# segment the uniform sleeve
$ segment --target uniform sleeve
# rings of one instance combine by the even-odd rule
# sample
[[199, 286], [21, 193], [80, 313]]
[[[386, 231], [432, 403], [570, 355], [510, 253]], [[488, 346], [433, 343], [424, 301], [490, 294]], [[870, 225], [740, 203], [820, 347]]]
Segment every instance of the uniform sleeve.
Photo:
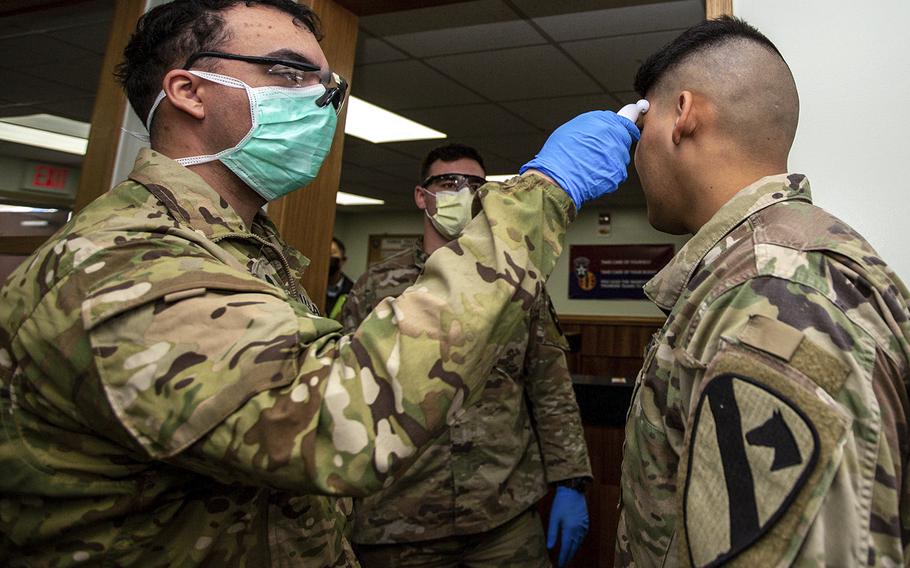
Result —
[[[852, 286], [826, 290], [774, 276], [760, 276], [732, 289], [704, 309], [685, 353], [677, 351], [672, 356], [696, 369], [689, 393], [685, 374], [673, 377], [669, 400], [679, 397], [686, 423], [685, 440], [678, 472], [680, 561], [699, 567], [732, 560], [741, 565], [790, 565], [823, 566], [835, 563], [858, 565], [879, 554], [879, 560], [900, 558], [900, 530], [891, 530], [899, 517], [891, 481], [902, 466], [881, 439], [884, 399], [873, 385], [884, 353], [861, 320], [875, 311], [846, 313], [840, 305], [863, 303]], [[841, 294], [855, 294], [847, 302]]]
[[489, 185], [480, 192], [484, 210], [470, 223], [463, 236], [432, 256], [418, 281], [397, 298], [384, 299], [351, 334], [342, 336], [340, 323], [311, 315], [303, 306], [282, 297], [283, 293], [227, 266], [202, 258], [158, 258], [125, 271], [104, 265], [118, 281], [92, 289], [82, 308], [98, 376], [115, 415], [140, 449], [153, 459], [166, 460], [223, 481], [266, 485], [302, 493], [364, 495], [389, 483], [446, 424], [446, 417], [479, 389], [499, 355], [497, 338], [525, 332], [532, 303], [560, 253], [566, 226], [575, 209], [561, 190], [535, 177], [526, 177], [505, 186]]
[[559, 328], [553, 305], [545, 291], [541, 296], [539, 315], [533, 326], [527, 359], [525, 384], [543, 459], [547, 482], [552, 483], [566, 479], [592, 476], [582, 423], [565, 355], [566, 341]]
[[374, 288], [372, 280], [372, 274], [368, 268], [357, 280], [348, 294], [347, 299], [343, 307], [340, 320], [343, 326], [345, 333], [350, 333], [357, 329], [371, 311], [373, 307], [375, 299], [372, 291]]

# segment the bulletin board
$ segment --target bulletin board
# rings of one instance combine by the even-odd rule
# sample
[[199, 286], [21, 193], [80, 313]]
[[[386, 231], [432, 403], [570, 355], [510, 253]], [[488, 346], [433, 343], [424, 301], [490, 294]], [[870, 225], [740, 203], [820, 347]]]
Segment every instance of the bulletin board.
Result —
[[570, 267], [568, 293], [570, 299], [646, 299], [642, 287], [674, 257], [674, 247], [671, 243], [663, 245], [570, 245]]
[[368, 236], [369, 242], [367, 260], [367, 267], [384, 260], [402, 251], [412, 248], [422, 235], [420, 234], [376, 234]]

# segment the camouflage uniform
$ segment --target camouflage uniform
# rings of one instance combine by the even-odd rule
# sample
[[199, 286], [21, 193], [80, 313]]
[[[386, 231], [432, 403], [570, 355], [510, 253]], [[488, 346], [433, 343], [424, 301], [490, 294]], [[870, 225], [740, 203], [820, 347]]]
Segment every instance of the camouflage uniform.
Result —
[[729, 561], [742, 566], [906, 566], [910, 541], [910, 498], [908, 468], [908, 364], [910, 337], [907, 289], [865, 240], [847, 225], [812, 204], [807, 178], [795, 174], [766, 177], [747, 187], [726, 203], [646, 287], [649, 297], [670, 315], [663, 329], [656, 335], [639, 376], [627, 423], [622, 476], [622, 512], [617, 543], [617, 564], [646, 566], [713, 565]]
[[[306, 260], [282, 242], [273, 225], [260, 213], [249, 230], [218, 194], [191, 171], [153, 151], [143, 150], [129, 179], [89, 205], [17, 269], [0, 292], [0, 565], [67, 566], [85, 562], [96, 565], [187, 566], [205, 564], [247, 566], [356, 566], [342, 530], [345, 510], [333, 496], [368, 494], [389, 483], [445, 425], [446, 414], [473, 400], [504, 341], [526, 328], [530, 308], [560, 252], [565, 226], [575, 210], [565, 193], [536, 177], [483, 188], [481, 220], [428, 263], [419, 284], [394, 300], [384, 301], [353, 336], [341, 336], [339, 323], [316, 315], [297, 281]], [[458, 284], [444, 276], [450, 269], [459, 272]]]
[[[355, 503], [353, 540], [360, 544], [406, 543], [481, 533], [500, 526], [533, 506], [547, 492], [547, 484], [566, 479], [591, 476], [583, 431], [564, 352], [567, 346], [559, 328], [549, 297], [544, 290], [538, 297], [527, 334], [514, 334], [488, 378], [479, 402], [452, 415], [448, 428], [394, 485]], [[356, 282], [343, 311], [342, 322], [347, 330], [353, 330], [383, 298], [398, 296], [418, 279], [428, 258], [420, 241], [411, 248], [369, 268]]]

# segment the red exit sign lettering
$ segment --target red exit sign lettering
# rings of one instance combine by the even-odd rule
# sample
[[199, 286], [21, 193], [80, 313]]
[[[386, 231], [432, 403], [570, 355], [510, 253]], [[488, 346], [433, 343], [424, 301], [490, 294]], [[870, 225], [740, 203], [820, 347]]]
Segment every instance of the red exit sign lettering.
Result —
[[61, 167], [39, 164], [34, 167], [34, 175], [32, 181], [32, 185], [37, 188], [54, 189], [64, 189], [69, 175], [69, 169]]

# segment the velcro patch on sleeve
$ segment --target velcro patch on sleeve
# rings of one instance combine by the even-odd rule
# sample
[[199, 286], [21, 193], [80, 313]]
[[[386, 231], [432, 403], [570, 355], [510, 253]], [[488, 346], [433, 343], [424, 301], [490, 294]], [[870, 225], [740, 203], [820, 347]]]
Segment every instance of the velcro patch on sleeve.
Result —
[[850, 421], [796, 378], [797, 371], [734, 347], [723, 350], [708, 368], [698, 402], [691, 416], [686, 452], [680, 465], [682, 494], [680, 504], [683, 527], [681, 554], [685, 564], [701, 567], [715, 566], [734, 561], [743, 565], [777, 565], [787, 550], [793, 550], [794, 539], [804, 538], [797, 529], [816, 514], [820, 501], [812, 495], [823, 494], [840, 460], [841, 443]]

